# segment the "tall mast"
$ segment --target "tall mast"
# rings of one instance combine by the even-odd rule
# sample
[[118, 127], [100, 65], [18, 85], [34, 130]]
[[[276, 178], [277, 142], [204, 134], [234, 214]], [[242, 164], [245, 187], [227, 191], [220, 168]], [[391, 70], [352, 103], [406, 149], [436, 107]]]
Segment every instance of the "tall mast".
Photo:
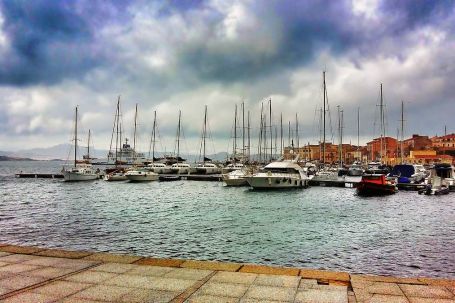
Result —
[[180, 140], [181, 124], [181, 110], [179, 110], [178, 126], [177, 131], [177, 162], [179, 162], [180, 152]]
[[115, 119], [116, 131], [115, 156], [115, 165], [117, 165], [118, 150], [118, 146], [120, 142], [120, 146], [121, 145], [121, 141], [119, 142], [119, 108], [120, 96], [118, 97], [117, 108], [116, 115]]
[[383, 135], [384, 137], [383, 128], [384, 128], [383, 121], [384, 123], [383, 114], [383, 95], [382, 82], [380, 85], [380, 128], [381, 132], [380, 137], [380, 160], [382, 163], [383, 159]]
[[358, 106], [357, 113], [357, 151], [359, 151], [360, 147], [360, 109]]
[[340, 105], [337, 105], [338, 119], [338, 126], [339, 140], [338, 151], [339, 156], [338, 158], [340, 168], [341, 166], [342, 158], [342, 154], [341, 150], [342, 146], [341, 124], [341, 114]]
[[247, 116], [247, 135], [248, 153], [247, 152], [248, 158], [248, 162], [250, 162], [251, 151], [250, 138], [250, 112], [248, 109]]
[[288, 121], [288, 145], [290, 148], [291, 144], [291, 123], [292, 122]]
[[87, 157], [89, 161], [90, 159], [90, 144], [91, 130], [89, 129], [88, 135], [87, 150]]
[[245, 105], [243, 100], [242, 102], [242, 139], [243, 143], [242, 152], [242, 157], [244, 163], [245, 161], [245, 152], [246, 154], [245, 145]]
[[263, 129], [263, 102], [261, 102], [261, 109], [260, 122], [259, 137], [258, 148], [259, 160], [261, 163], [262, 159], [262, 147]]
[[295, 116], [296, 130], [296, 139], [297, 153], [299, 153], [299, 128], [298, 119], [297, 112]]
[[136, 139], [137, 123], [137, 109], [138, 105], [136, 103], [135, 110], [134, 125], [134, 129], [133, 144], [133, 148], [135, 152], [134, 152], [136, 155]]
[[343, 147], [343, 136], [344, 118], [344, 110], [341, 110], [341, 120], [340, 137], [340, 144], [341, 144], [340, 148], [341, 154], [341, 158], [340, 167], [343, 167], [344, 160]]
[[269, 117], [270, 135], [270, 161], [272, 161], [273, 142], [272, 137], [273, 139], [272, 124], [272, 102], [270, 97], [269, 102]]
[[155, 153], [156, 135], [156, 111], [154, 111], [154, 120], [153, 124], [152, 139], [152, 162], [154, 162], [155, 157]]
[[207, 129], [206, 131], [207, 123], [207, 105], [205, 105], [204, 119], [203, 134], [203, 163], [205, 163], [206, 153], [206, 135]]
[[263, 115], [263, 150], [264, 162], [268, 161], [267, 160], [268, 155], [267, 150], [267, 119], [266, 108]]
[[283, 155], [283, 121], [282, 112], [280, 115], [280, 153], [282, 157]]
[[404, 132], [404, 103], [402, 100], [401, 107], [401, 137], [400, 148], [401, 164], [403, 164], [404, 160], [403, 150]]
[[236, 145], [237, 139], [237, 104], [235, 104], [235, 109], [234, 126], [234, 135], [233, 146], [233, 150], [234, 164], [236, 160], [236, 155], [237, 143]]
[[76, 167], [77, 157], [77, 128], [78, 112], [78, 108], [76, 105], [75, 112], [75, 139], [74, 160], [74, 167]]
[[326, 160], [326, 155], [325, 150], [326, 146], [326, 88], [325, 71], [323, 71], [323, 144], [322, 148], [323, 164], [325, 164]]

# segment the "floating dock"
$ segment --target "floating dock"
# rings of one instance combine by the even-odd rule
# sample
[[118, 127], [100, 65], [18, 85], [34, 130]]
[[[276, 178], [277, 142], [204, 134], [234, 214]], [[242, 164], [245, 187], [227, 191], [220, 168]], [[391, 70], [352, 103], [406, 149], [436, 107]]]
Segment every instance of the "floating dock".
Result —
[[56, 174], [38, 173], [19, 173], [14, 175], [18, 178], [40, 178], [57, 179], [61, 179], [63, 178], [63, 174]]
[[391, 276], [381, 276], [303, 268], [192, 260], [167, 259], [129, 255], [119, 255], [101, 252], [72, 251], [0, 244], [0, 302], [161, 302], [297, 302], [355, 303], [366, 302], [452, 302], [455, 298], [455, 280], [417, 277], [402, 278]]

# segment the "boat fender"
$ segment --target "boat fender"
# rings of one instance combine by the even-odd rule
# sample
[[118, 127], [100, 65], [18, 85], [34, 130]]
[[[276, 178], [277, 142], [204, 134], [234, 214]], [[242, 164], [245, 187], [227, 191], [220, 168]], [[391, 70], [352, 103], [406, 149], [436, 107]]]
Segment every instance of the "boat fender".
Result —
[[267, 173], [268, 176], [271, 176], [272, 174], [269, 170]]
[[271, 178], [268, 178], [268, 182], [270, 186], [272, 183]]

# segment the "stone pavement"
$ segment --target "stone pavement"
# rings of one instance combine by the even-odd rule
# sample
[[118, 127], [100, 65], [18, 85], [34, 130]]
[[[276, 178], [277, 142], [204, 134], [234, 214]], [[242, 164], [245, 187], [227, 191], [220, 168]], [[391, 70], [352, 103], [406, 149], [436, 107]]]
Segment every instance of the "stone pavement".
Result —
[[305, 269], [276, 267], [247, 264], [210, 262], [189, 260], [150, 258], [135, 256], [47, 249], [0, 244], [0, 302], [40, 303], [55, 302], [89, 303], [94, 302], [230, 302], [307, 302], [341, 303], [368, 302], [455, 303], [455, 280], [421, 278], [401, 278], [363, 275], [351, 275], [347, 273]]

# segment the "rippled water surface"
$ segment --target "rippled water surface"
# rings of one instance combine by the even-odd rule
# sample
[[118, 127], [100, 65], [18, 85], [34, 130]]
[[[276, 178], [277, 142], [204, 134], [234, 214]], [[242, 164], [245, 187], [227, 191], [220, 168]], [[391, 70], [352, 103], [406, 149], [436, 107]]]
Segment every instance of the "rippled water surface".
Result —
[[42, 179], [14, 179], [15, 172], [58, 172], [61, 162], [0, 162], [0, 242], [72, 249], [92, 250], [167, 257], [246, 262], [338, 270], [361, 273], [388, 274], [411, 276], [455, 277], [455, 193], [439, 197], [420, 196], [415, 192], [400, 192], [393, 196], [378, 198], [362, 198], [355, 196], [354, 189], [314, 187], [308, 189], [266, 192], [250, 190], [246, 188], [228, 188], [217, 182], [188, 181], [139, 183], [111, 183], [100, 180], [86, 183], [65, 183], [60, 180]]

